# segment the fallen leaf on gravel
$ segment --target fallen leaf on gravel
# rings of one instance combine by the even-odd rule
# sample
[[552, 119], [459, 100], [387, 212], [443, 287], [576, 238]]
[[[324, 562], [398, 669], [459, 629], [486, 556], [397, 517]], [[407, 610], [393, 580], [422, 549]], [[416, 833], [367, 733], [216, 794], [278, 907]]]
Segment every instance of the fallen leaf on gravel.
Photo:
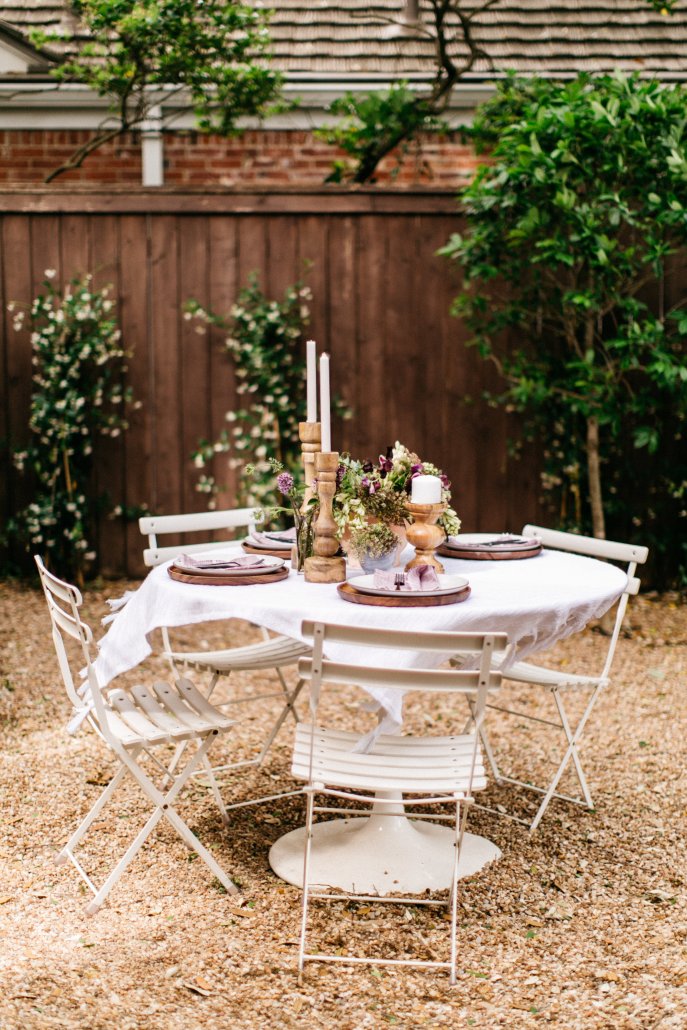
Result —
[[204, 997], [210, 996], [213, 992], [212, 987], [201, 977], [197, 977], [192, 981], [183, 981], [183, 986], [190, 991]]
[[647, 891], [646, 898], [653, 903], [657, 904], [675, 900], [675, 896], [665, 891], [658, 889]]
[[4, 896], [0, 897], [0, 905], [2, 905], [14, 900], [15, 896]]

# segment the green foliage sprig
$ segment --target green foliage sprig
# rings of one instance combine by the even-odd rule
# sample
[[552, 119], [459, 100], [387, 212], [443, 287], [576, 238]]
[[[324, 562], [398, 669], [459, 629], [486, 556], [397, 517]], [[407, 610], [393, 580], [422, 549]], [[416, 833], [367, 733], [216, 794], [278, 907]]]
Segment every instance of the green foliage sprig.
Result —
[[[483, 167], [461, 197], [467, 219], [467, 232], [454, 235], [442, 252], [462, 265], [466, 279], [454, 311], [465, 320], [482, 355], [494, 362], [505, 379], [505, 388], [495, 400], [524, 414], [531, 432], [544, 442], [547, 459], [545, 486], [561, 495], [560, 510], [569, 524], [604, 537], [609, 514], [616, 533], [648, 539], [677, 557], [685, 539], [687, 464], [683, 439], [687, 412], [687, 315], [684, 295], [670, 286], [670, 260], [687, 242], [687, 95], [684, 88], [617, 74], [593, 79], [583, 76], [566, 85], [538, 80], [508, 80], [475, 120], [474, 136], [491, 150], [491, 164]], [[508, 349], [502, 345], [503, 333], [515, 329], [518, 341]], [[640, 506], [635, 501], [638, 481], [646, 483]], [[650, 303], [645, 290], [653, 284], [656, 300]], [[652, 453], [650, 461], [641, 461], [643, 451]]]
[[[14, 452], [15, 467], [30, 476], [34, 493], [32, 502], [8, 523], [6, 535], [10, 543], [18, 542], [26, 551], [39, 551], [61, 575], [76, 576], [79, 582], [96, 557], [92, 539], [96, 514], [106, 506], [104, 496], [93, 493], [93, 468], [95, 444], [98, 435], [117, 437], [127, 426], [125, 407], [132, 402], [131, 390], [121, 382], [127, 367], [108, 289], [94, 290], [91, 276], [73, 279], [62, 291], [53, 285], [55, 271], [48, 269], [43, 290], [34, 300], [28, 316], [35, 372], [29, 423], [31, 437], [27, 448]], [[11, 303], [15, 331], [23, 329], [26, 315]]]
[[[301, 457], [298, 427], [306, 407], [306, 364], [302, 339], [309, 320], [310, 288], [299, 282], [287, 288], [282, 301], [269, 300], [260, 288], [258, 276], [254, 274], [240, 293], [227, 318], [210, 312], [193, 300], [186, 305], [186, 318], [199, 320], [199, 327], [216, 326], [229, 332], [224, 342], [226, 353], [234, 363], [238, 394], [244, 406], [225, 414], [228, 425], [214, 442], [201, 441], [192, 458], [197, 469], [206, 470], [217, 454], [228, 454], [229, 468], [238, 469], [250, 462], [250, 469], [243, 468], [238, 483], [238, 504], [269, 508], [273, 503], [274, 481], [273, 461], [288, 471], [298, 473]], [[211, 507], [219, 487], [213, 474], [203, 470], [196, 489], [208, 495]], [[333, 409], [345, 417], [349, 412], [336, 401]]]
[[348, 159], [334, 161], [332, 171], [325, 181], [338, 183], [349, 179], [361, 183], [372, 180], [382, 158], [402, 144], [396, 156], [395, 174], [399, 171], [410, 143], [421, 132], [446, 132], [448, 127], [446, 122], [433, 111], [430, 103], [408, 87], [408, 82], [400, 81], [387, 90], [364, 95], [348, 93], [333, 102], [328, 109], [329, 113], [339, 118], [339, 122], [316, 131], [315, 135], [327, 143], [338, 147], [347, 154]]
[[[199, 130], [227, 135], [235, 133], [240, 117], [264, 114], [279, 96], [281, 76], [268, 66], [269, 38], [269, 13], [258, 5], [222, 0], [94, 0], [75, 0], [73, 8], [90, 38], [71, 41], [78, 49], [52, 72], [58, 80], [82, 82], [110, 101], [112, 115], [117, 121], [98, 132], [47, 179], [80, 165], [92, 151], [116, 136], [140, 125], [162, 101], [166, 112], [175, 119], [183, 109], [194, 112]], [[34, 44], [65, 43], [62, 35], [36, 31], [31, 34]]]

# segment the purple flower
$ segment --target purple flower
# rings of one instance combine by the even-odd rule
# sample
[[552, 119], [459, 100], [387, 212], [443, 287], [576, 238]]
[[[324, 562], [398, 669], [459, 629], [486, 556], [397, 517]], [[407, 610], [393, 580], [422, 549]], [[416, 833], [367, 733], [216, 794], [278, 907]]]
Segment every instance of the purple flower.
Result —
[[380, 471], [386, 475], [386, 473], [391, 472], [393, 468], [393, 464], [389, 457], [386, 457], [380, 454], [379, 459], [379, 465]]
[[450, 489], [451, 484], [450, 481], [446, 475], [442, 473], [439, 477], [443, 487], [447, 490]]
[[372, 472], [374, 467], [373, 464], [369, 459], [365, 459], [365, 460], [362, 464], [362, 470], [366, 473]]
[[346, 466], [340, 463], [337, 468], [336, 477], [336, 486], [339, 487], [343, 481], [344, 476], [346, 472]]
[[380, 484], [375, 480], [371, 480], [366, 476], [361, 479], [361, 487], [366, 490], [367, 490], [370, 495], [374, 495], [380, 488]]
[[282, 472], [277, 477], [277, 486], [282, 494], [288, 496], [293, 488], [294, 484], [294, 479], [291, 473], [287, 472]]
[[411, 466], [411, 478], [415, 478], [416, 476], [424, 474], [424, 465], [421, 463], [417, 463]]

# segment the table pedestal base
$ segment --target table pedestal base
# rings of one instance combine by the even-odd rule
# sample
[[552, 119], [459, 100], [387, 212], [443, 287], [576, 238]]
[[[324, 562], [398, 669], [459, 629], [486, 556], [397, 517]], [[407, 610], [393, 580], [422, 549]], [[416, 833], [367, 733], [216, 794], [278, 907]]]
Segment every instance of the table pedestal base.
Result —
[[[384, 817], [373, 815], [369, 818], [341, 819], [318, 822], [313, 827], [310, 880], [311, 885], [334, 888], [347, 892], [382, 896], [394, 893], [416, 893], [445, 890], [450, 887], [454, 857], [454, 831], [444, 826], [396, 815]], [[302, 888], [305, 828], [298, 828], [276, 841], [269, 852], [269, 861], [274, 873], [287, 882]], [[485, 838], [466, 833], [463, 840], [459, 869], [459, 878], [470, 876], [501, 856], [500, 850]]]

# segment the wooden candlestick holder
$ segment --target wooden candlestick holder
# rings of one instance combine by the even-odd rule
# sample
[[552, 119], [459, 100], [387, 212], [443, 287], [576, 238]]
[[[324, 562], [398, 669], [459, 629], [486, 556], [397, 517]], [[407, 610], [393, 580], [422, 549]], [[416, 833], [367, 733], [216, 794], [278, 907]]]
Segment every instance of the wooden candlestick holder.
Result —
[[417, 504], [410, 502], [406, 504], [407, 511], [413, 517], [414, 521], [406, 526], [406, 537], [408, 541], [415, 549], [415, 557], [404, 566], [406, 571], [420, 565], [429, 565], [434, 567], [438, 575], [444, 573], [445, 569], [441, 562], [437, 560], [434, 552], [436, 547], [443, 541], [445, 534], [443, 529], [435, 523], [447, 508], [447, 503], [425, 504]]
[[339, 548], [339, 543], [336, 537], [336, 525], [332, 512], [333, 497], [336, 491], [336, 477], [339, 461], [339, 452], [320, 452], [315, 455], [315, 473], [317, 480], [317, 490], [319, 501], [319, 512], [314, 528], [314, 555], [305, 559], [305, 578], [307, 582], [324, 583], [338, 583], [346, 580], [346, 563], [344, 558], [336, 555]]
[[301, 508], [302, 512], [307, 509], [309, 502], [315, 494], [313, 483], [315, 476], [315, 456], [321, 451], [321, 422], [299, 422], [299, 436], [301, 443], [302, 460], [304, 469], [305, 492]]

